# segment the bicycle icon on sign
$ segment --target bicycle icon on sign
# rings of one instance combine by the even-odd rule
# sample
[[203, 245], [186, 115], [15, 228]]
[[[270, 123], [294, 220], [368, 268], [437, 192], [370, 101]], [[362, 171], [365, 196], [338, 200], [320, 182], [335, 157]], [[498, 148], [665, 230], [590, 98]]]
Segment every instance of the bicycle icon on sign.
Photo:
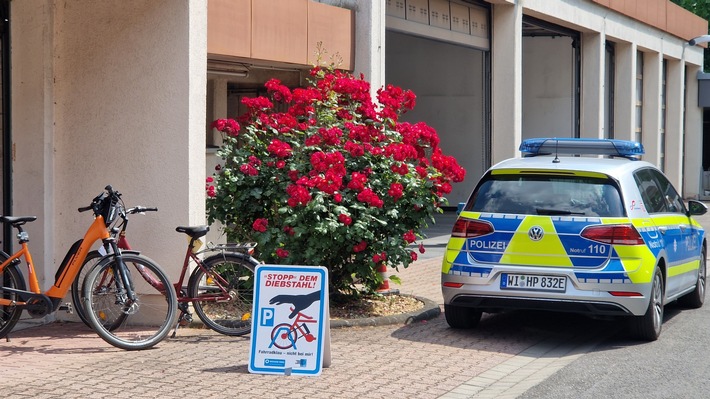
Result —
[[290, 348], [297, 349], [296, 342], [299, 338], [303, 337], [308, 343], [315, 341], [316, 337], [311, 333], [307, 323], [317, 323], [317, 320], [300, 312], [299, 311], [293, 323], [282, 323], [275, 326], [271, 333], [271, 343], [268, 348], [275, 346], [280, 349], [288, 349]]

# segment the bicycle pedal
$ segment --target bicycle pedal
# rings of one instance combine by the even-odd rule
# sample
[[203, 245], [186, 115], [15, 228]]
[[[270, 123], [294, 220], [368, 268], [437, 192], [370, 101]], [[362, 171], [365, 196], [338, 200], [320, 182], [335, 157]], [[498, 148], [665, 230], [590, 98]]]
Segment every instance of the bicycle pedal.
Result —
[[63, 305], [62, 305], [57, 309], [60, 310], [65, 310], [67, 313], [72, 314], [74, 313], [73, 309], [73, 305], [71, 303], [67, 303]]

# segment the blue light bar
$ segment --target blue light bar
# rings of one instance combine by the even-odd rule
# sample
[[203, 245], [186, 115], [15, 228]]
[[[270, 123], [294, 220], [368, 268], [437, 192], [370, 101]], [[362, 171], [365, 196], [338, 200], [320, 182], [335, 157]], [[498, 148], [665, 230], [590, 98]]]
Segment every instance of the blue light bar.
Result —
[[637, 142], [624, 140], [610, 139], [563, 138], [537, 138], [524, 140], [518, 149], [527, 157], [542, 155], [572, 154], [577, 155], [603, 155], [623, 157], [630, 159], [637, 159], [645, 153], [642, 144]]

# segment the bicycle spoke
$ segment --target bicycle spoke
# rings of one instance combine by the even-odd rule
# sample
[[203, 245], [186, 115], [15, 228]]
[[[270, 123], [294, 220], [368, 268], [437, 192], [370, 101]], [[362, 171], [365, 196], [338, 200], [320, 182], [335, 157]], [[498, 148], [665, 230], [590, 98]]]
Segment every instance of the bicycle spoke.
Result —
[[188, 295], [193, 298], [202, 298], [193, 302], [194, 310], [206, 326], [222, 334], [237, 336], [249, 333], [251, 329], [251, 317], [254, 283], [253, 266], [245, 260], [233, 254], [221, 254], [204, 260], [204, 268], [197, 267], [191, 276], [188, 286]]

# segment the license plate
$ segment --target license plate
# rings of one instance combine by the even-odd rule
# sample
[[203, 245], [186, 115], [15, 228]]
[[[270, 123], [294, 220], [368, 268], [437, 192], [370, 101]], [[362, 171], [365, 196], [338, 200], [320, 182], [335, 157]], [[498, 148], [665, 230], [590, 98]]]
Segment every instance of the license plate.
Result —
[[566, 289], [566, 277], [539, 275], [515, 274], [501, 273], [500, 289], [509, 289], [530, 290], [543, 291], [564, 292]]

